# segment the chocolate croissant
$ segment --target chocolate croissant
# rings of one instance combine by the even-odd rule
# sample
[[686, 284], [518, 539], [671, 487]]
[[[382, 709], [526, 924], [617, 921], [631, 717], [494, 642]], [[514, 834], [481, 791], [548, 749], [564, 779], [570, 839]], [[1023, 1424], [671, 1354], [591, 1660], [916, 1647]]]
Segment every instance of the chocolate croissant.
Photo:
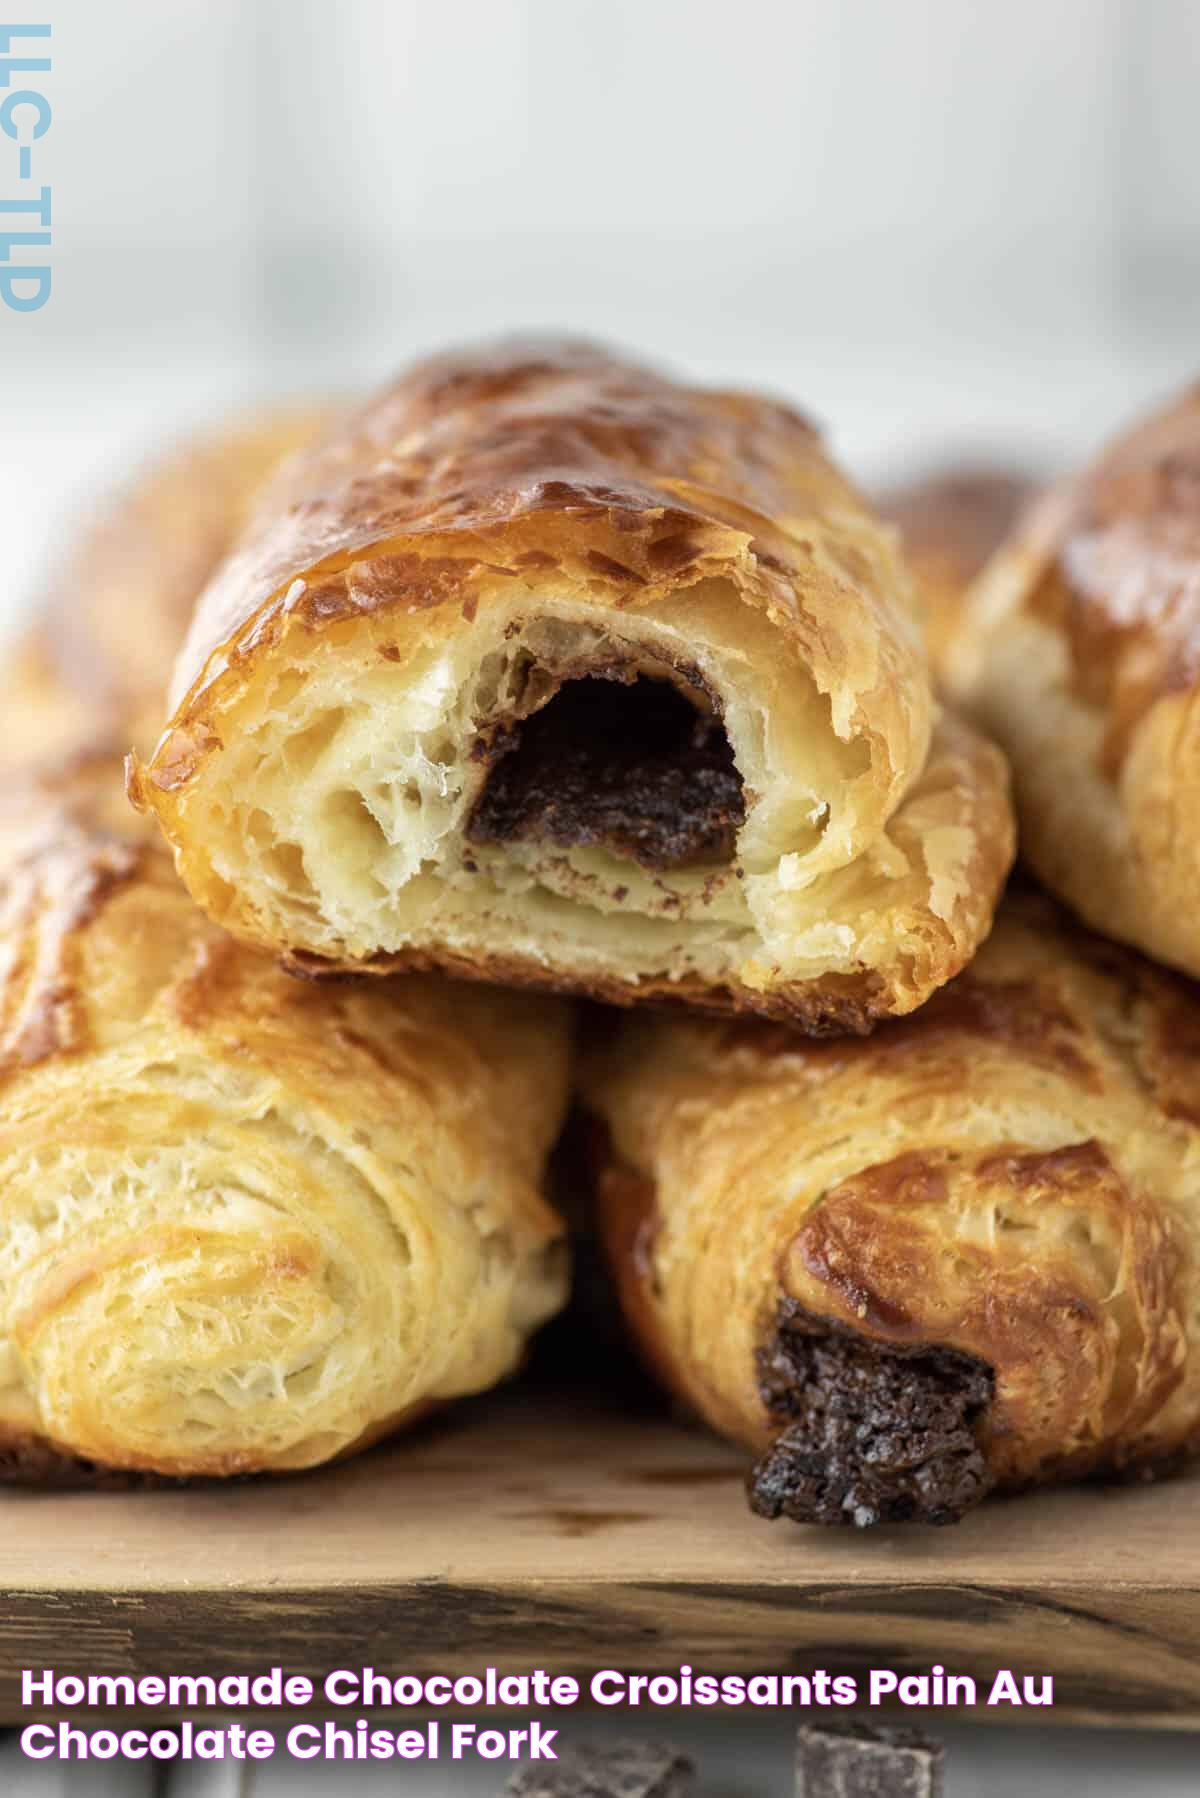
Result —
[[[160, 729], [171, 668], [187, 630], [197, 596], [249, 518], [266, 484], [288, 454], [314, 437], [323, 416], [316, 408], [245, 418], [190, 441], [150, 465], [121, 492], [109, 499], [60, 564], [42, 599], [25, 651], [31, 665], [14, 685], [30, 702], [38, 698], [37, 685], [49, 683], [51, 740], [61, 737], [52, 713], [64, 701], [77, 709], [80, 737], [151, 747]], [[7, 759], [19, 750], [23, 761], [42, 745], [37, 719], [22, 732], [8, 731]]]
[[786, 406], [752, 395], [687, 388], [589, 346], [525, 344], [439, 358], [416, 367], [293, 467], [203, 597], [175, 675], [173, 715], [154, 756], [131, 771], [136, 802], [158, 814], [190, 891], [217, 922], [309, 970], [425, 968], [587, 992], [619, 1002], [668, 997], [776, 1015], [810, 1029], [856, 1029], [919, 1004], [967, 960], [986, 930], [1012, 848], [1005, 773], [996, 751], [936, 707], [907, 580], [887, 533], [829, 460], [813, 427]]
[[584, 1096], [601, 1124], [599, 1212], [629, 1325], [666, 1383], [719, 1431], [755, 1452], [750, 1501], [760, 1515], [826, 1523], [951, 1522], [989, 1492], [1105, 1472], [1148, 1472], [1200, 1448], [1200, 994], [1185, 981], [1083, 931], [1039, 892], [1013, 893], [974, 964], [912, 1017], [882, 1025], [872, 1038], [813, 1044], [771, 1025], [646, 1016], [624, 1020], [585, 1066]]
[[1089, 470], [1046, 496], [973, 589], [962, 632], [951, 644], [946, 677], [1012, 760], [1024, 855], [1042, 879], [1092, 926], [1195, 975], [1200, 975], [1200, 501], [1200, 383], [1117, 441]]
[[0, 1478], [41, 1480], [113, 1469], [169, 1475], [211, 1475], [304, 1468], [354, 1449], [443, 1402], [488, 1387], [517, 1367], [531, 1333], [565, 1299], [562, 1226], [538, 1192], [545, 1159], [564, 1111], [568, 1024], [557, 1002], [475, 988], [460, 991], [434, 978], [322, 987], [296, 980], [210, 925], [177, 881], [164, 847], [128, 812], [114, 761], [74, 758], [53, 779], [5, 785], [0, 821]]

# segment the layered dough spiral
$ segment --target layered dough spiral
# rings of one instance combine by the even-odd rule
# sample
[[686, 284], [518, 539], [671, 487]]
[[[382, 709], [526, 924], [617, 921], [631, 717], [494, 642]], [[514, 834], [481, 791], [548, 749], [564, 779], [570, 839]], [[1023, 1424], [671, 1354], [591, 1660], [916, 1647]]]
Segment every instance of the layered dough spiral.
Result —
[[948, 684], [1006, 751], [1012, 762], [1024, 855], [1040, 876], [1092, 926], [1194, 975], [1200, 975], [1200, 509], [1200, 384], [1120, 438], [1085, 472], [1046, 495], [976, 583], [944, 660]]
[[561, 1120], [567, 1076], [567, 1021], [557, 1002], [475, 988], [461, 992], [434, 978], [322, 987], [295, 980], [212, 926], [186, 896], [161, 845], [127, 811], [113, 758], [76, 759], [34, 783], [8, 782], [0, 819], [0, 1473], [27, 1480], [106, 1468], [188, 1476], [300, 1468], [330, 1459], [441, 1402], [488, 1387], [518, 1365], [530, 1333], [563, 1302], [566, 1277], [561, 1225], [538, 1192], [544, 1160]]
[[997, 752], [936, 707], [907, 581], [888, 534], [829, 460], [814, 429], [784, 405], [742, 393], [689, 389], [584, 344], [515, 345], [434, 359], [415, 368], [291, 469], [204, 595], [176, 672], [172, 717], [153, 757], [133, 768], [135, 799], [159, 817], [190, 890], [215, 921], [310, 970], [423, 968], [586, 991], [614, 1001], [668, 997], [776, 1015], [809, 1029], [865, 1029], [876, 1017], [911, 1010], [964, 963], [987, 930], [1012, 847], [1005, 772]]
[[760, 1513], [828, 1523], [951, 1522], [988, 1492], [1107, 1471], [1150, 1471], [1200, 1447], [1200, 996], [1188, 983], [1080, 929], [1039, 892], [1010, 895], [975, 963], [912, 1017], [883, 1025], [870, 1040], [810, 1044], [773, 1026], [640, 1016], [623, 1022], [589, 1056], [583, 1090], [601, 1128], [599, 1209], [629, 1324], [666, 1382], [716, 1428], [757, 1454], [750, 1499]]

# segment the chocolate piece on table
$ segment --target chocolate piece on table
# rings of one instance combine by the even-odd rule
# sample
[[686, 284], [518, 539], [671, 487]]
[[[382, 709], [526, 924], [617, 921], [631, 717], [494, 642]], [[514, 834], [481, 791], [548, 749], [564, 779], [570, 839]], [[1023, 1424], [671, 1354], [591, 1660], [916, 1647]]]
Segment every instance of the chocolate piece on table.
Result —
[[505, 1787], [506, 1798], [685, 1798], [693, 1791], [693, 1765], [681, 1751], [661, 1742], [622, 1741], [602, 1746], [565, 1749], [554, 1764], [530, 1764], [512, 1776]]
[[943, 1791], [943, 1746], [914, 1732], [849, 1722], [834, 1723], [802, 1726], [798, 1732], [796, 1759], [796, 1798], [940, 1798]]

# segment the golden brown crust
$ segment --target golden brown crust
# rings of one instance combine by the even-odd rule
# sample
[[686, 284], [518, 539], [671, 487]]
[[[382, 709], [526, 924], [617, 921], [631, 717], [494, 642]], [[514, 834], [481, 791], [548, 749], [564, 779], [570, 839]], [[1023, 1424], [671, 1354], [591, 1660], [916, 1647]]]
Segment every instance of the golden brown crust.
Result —
[[1012, 542], [982, 576], [946, 662], [949, 683], [1011, 756], [1026, 855], [1041, 877], [1092, 925], [1193, 974], [1200, 974], [1200, 912], [1194, 900], [1200, 869], [1200, 391], [1198, 385], [1117, 440], [1089, 469], [1033, 507]]
[[1105, 714], [1104, 767], [1115, 775], [1128, 754], [1137, 727], [1157, 699], [1192, 688], [1200, 675], [1200, 387], [1199, 383], [1170, 408], [1125, 437], [1078, 482], [1063, 513], [1052, 556], [1025, 602], [1026, 608], [1063, 635], [1068, 647], [1073, 677], [1083, 702]]
[[28, 1482], [117, 1475], [212, 1476], [303, 1468], [352, 1451], [457, 1395], [484, 1389], [518, 1365], [529, 1335], [563, 1300], [562, 1226], [538, 1193], [542, 1167], [561, 1117], [566, 1085], [567, 1019], [557, 1005], [427, 980], [315, 988], [223, 936], [189, 902], [158, 839], [123, 805], [112, 755], [74, 759], [36, 781], [8, 780], [0, 804], [0, 1426], [0, 1475]]
[[[1005, 901], [992, 936], [971, 968], [911, 1017], [881, 1026], [871, 1039], [808, 1044], [773, 1026], [652, 1020], [625, 1023], [585, 1070], [584, 1094], [611, 1134], [599, 1193], [618, 1282], [633, 1329], [668, 1382], [716, 1427], [762, 1454], [786, 1422], [777, 1397], [760, 1383], [764, 1357], [778, 1366], [781, 1306], [895, 1356], [951, 1351], [994, 1375], [994, 1397], [982, 1416], [969, 1379], [962, 1389], [988, 1483], [1007, 1487], [1159, 1465], [1200, 1448], [1200, 1133], [1193, 1104], [1200, 1058], [1200, 996], [1185, 982], [1071, 924], [1042, 894], [1020, 889]], [[918, 1465], [938, 1514], [937, 1459], [950, 1444], [958, 1479], [963, 1443], [949, 1412], [915, 1458], [898, 1457], [898, 1510], [876, 1489], [864, 1510], [883, 1516], [923, 1514], [905, 1481]], [[881, 1391], [872, 1367], [850, 1368], [856, 1400], [834, 1431], [843, 1452]], [[827, 1408], [812, 1422], [813, 1404], [797, 1393], [797, 1414], [809, 1429], [829, 1431]]]
[[[814, 546], [787, 529], [802, 494], [816, 511], [863, 509], [857, 494], [827, 459], [810, 421], [777, 400], [743, 393], [689, 389], [585, 342], [553, 341], [508, 344], [432, 358], [414, 367], [293, 468], [261, 522], [204, 597], [175, 676], [175, 698], [191, 695], [186, 713], [195, 716], [209, 656], [235, 652], [252, 629], [256, 647], [284, 621], [286, 589], [301, 571], [308, 571], [306, 587], [287, 609], [313, 628], [378, 605], [424, 610], [462, 603], [468, 592], [462, 546], [485, 560], [496, 549], [500, 573], [580, 562], [632, 592], [647, 586], [687, 585], [707, 559], [748, 538], [760, 573], [753, 602], [784, 613], [803, 631], [789, 579], [813, 575]], [[892, 587], [870, 582], [854, 596], [884, 660], [879, 680], [911, 678], [916, 671], [909, 621]], [[342, 578], [355, 555], [371, 549], [371, 578], [350, 585]]]
[[[889, 539], [801, 417], [772, 399], [685, 387], [586, 345], [503, 346], [422, 363], [295, 465], [204, 595], [176, 672], [173, 715], [152, 759], [132, 765], [130, 795], [159, 818], [197, 902], [235, 935], [301, 960], [366, 971], [429, 965], [633, 1000], [667, 995], [841, 1028], [912, 1008], [967, 960], [986, 928], [1012, 845], [1003, 764], [964, 728], [938, 716], [906, 581]], [[550, 786], [510, 807], [503, 830], [472, 835], [498, 743], [512, 749], [522, 726], [578, 682], [670, 685], [709, 719], [712, 781], [727, 752], [735, 764], [719, 819], [693, 820], [707, 860], [644, 855], [628, 880], [622, 843], [557, 807]], [[625, 839], [645, 843], [656, 800], [650, 790]], [[554, 815], [558, 834], [544, 840], [527, 819]], [[614, 778], [613, 810], [629, 798]]]
[[[502, 578], [551, 569], [617, 583], [609, 605], [633, 604], [645, 592], [683, 589], [748, 550], [745, 599], [810, 648], [815, 660], [868, 658], [874, 665], [871, 698], [883, 709], [876, 728], [894, 725], [894, 752], [903, 760], [909, 731], [923, 745], [928, 728], [924, 673], [903, 589], [870, 567], [870, 529], [819, 545], [787, 525], [797, 513], [869, 523], [861, 498], [828, 459], [809, 421], [779, 401], [742, 393], [686, 388], [588, 344], [549, 341], [452, 354], [419, 364], [284, 473], [257, 523], [204, 594], [175, 673], [171, 732], [179, 739], [210, 721], [209, 689], [234, 685], [230, 662], [253, 657], [293, 619], [313, 630], [380, 608], [422, 613], [472, 604], [472, 578], [482, 566]], [[818, 642], [817, 631], [835, 632], [814, 602], [813, 587], [841, 603], [841, 641]], [[166, 769], [171, 790], [193, 772], [178, 741]], [[792, 583], [804, 579], [810, 602], [802, 610]], [[158, 787], [165, 763], [158, 755], [149, 778]]]
[[981, 464], [965, 464], [938, 470], [882, 492], [877, 501], [881, 515], [899, 528], [906, 560], [914, 573], [925, 625], [926, 638], [935, 668], [940, 668], [962, 620], [964, 593], [993, 553], [1001, 546], [1036, 493], [1038, 485], [1026, 471]]

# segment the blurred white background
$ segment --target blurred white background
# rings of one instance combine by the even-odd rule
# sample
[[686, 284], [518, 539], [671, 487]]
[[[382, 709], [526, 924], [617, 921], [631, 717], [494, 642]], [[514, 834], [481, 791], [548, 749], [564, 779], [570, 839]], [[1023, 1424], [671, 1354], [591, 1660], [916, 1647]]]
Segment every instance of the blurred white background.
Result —
[[76, 498], [174, 430], [257, 394], [349, 386], [379, 377], [419, 346], [510, 327], [568, 326], [626, 341], [697, 373], [782, 387], [826, 421], [840, 450], [868, 479], [945, 449], [988, 448], [1052, 464], [1200, 364], [1200, 5], [1194, 0], [169, 0], [48, 0], [24, 11], [52, 23], [53, 71], [40, 79], [55, 111], [37, 172], [54, 187], [53, 297], [40, 313], [0, 312], [5, 422], [0, 481], [8, 614], [35, 583], [45, 547], [69, 528]]

